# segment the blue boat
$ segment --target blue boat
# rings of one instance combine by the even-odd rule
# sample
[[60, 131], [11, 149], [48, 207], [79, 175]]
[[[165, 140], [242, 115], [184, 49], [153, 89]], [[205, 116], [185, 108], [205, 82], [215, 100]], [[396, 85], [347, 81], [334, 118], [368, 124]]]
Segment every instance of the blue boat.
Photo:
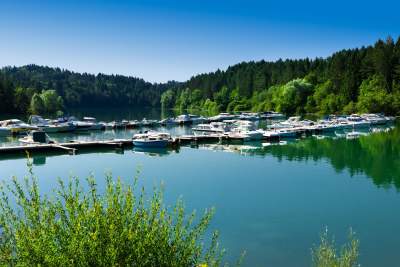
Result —
[[133, 144], [135, 147], [148, 148], [163, 148], [167, 147], [170, 141], [172, 140], [169, 134], [165, 133], [150, 133], [148, 134], [142, 134], [136, 135], [136, 139], [135, 136], [133, 140]]
[[166, 140], [157, 140], [143, 139], [139, 139], [137, 140], [133, 140], [133, 143], [135, 147], [156, 148], [163, 148], [167, 146], [168, 145], [168, 141]]

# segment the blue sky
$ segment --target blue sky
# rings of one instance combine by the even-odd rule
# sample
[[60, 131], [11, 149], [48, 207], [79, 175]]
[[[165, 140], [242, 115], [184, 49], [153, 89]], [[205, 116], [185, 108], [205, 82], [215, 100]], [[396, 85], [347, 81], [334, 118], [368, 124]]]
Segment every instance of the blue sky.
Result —
[[319, 1], [248, 0], [244, 1], [230, 0], [165, 1], [159, 0], [127, 1], [120, 0], [108, 1], [69, 1], [1, 0], [0, 5], [0, 66], [34, 64], [56, 66], [80, 72], [118, 74], [140, 77], [153, 82], [163, 82], [169, 80], [183, 81], [196, 74], [222, 69], [242, 61], [257, 60], [275, 60], [281, 58], [325, 57], [338, 50], [372, 44], [379, 38], [385, 38], [389, 35], [398, 38], [400, 26], [400, 4], [395, 1], [353, 1], [349, 0]]

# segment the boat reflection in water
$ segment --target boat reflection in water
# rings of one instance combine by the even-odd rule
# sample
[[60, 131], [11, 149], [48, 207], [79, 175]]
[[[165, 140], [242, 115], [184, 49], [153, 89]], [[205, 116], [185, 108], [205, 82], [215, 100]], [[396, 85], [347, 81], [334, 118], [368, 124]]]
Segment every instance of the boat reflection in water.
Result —
[[373, 183], [379, 187], [394, 187], [400, 190], [400, 126], [395, 128], [382, 128], [374, 130], [370, 134], [361, 136], [355, 139], [348, 139], [344, 133], [343, 136], [337, 134], [317, 135], [310, 137], [293, 140], [289, 139], [276, 142], [250, 142], [243, 145], [227, 144], [217, 144], [199, 145], [198, 148], [203, 149], [226, 152], [235, 153], [246, 156], [263, 157], [272, 157], [276, 158], [280, 161], [295, 161], [299, 162], [306, 161], [327, 161], [337, 172], [348, 171], [352, 177], [358, 174], [364, 174], [373, 180]]
[[[211, 150], [221, 152], [229, 152], [251, 157], [273, 157], [281, 161], [312, 161], [316, 162], [320, 161], [324, 161], [330, 164], [337, 172], [348, 171], [351, 176], [362, 173], [372, 179], [375, 185], [385, 187], [390, 187], [394, 186], [400, 190], [400, 128], [398, 124], [396, 128], [390, 127], [373, 128], [368, 134], [350, 140], [346, 138], [346, 131], [325, 133], [298, 139], [288, 139], [273, 141], [230, 142], [224, 143], [224, 141], [212, 144], [202, 144], [198, 143], [185, 146], [180, 149], [190, 149], [195, 148], [205, 150]], [[117, 153], [121, 154], [130, 152], [143, 154], [154, 157], [158, 157], [167, 156], [172, 154], [179, 153], [179, 149], [142, 147], [135, 147], [132, 149], [117, 149], [110, 147], [111, 148], [93, 149], [80, 149], [77, 154], [96, 153]], [[34, 164], [42, 165], [46, 163], [45, 158], [58, 155], [64, 155], [64, 152], [47, 152], [45, 155], [41, 153], [34, 153], [30, 156], [35, 160]], [[16, 158], [27, 157], [24, 153], [12, 155], [1, 155], [0, 160], [12, 159]]]
[[166, 147], [162, 148], [150, 147], [134, 147], [132, 150], [134, 153], [143, 154], [154, 157], [158, 157], [167, 156], [173, 153], [179, 153], [179, 151], [178, 150], [174, 150]]

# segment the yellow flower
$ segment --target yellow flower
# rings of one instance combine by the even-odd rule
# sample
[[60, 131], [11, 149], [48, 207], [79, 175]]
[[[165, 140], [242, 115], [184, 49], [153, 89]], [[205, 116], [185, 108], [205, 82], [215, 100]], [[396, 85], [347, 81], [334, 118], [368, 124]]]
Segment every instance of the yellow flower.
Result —
[[207, 264], [203, 263], [204, 264], [199, 264], [198, 267], [207, 267]]

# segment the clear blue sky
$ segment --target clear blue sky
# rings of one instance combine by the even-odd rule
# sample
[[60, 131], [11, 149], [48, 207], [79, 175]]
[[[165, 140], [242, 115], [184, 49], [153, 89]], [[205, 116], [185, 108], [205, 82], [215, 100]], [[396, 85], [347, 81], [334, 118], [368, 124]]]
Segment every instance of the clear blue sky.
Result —
[[369, 1], [336, 0], [332, 1], [320, 1], [249, 0], [245, 1], [227, 0], [168, 1], [156, 0], [130, 1], [117, 0], [111, 1], [91, 1], [1, 0], [0, 5], [0, 66], [11, 65], [23, 65], [33, 63], [41, 65], [56, 66], [80, 72], [118, 74], [140, 77], [153, 82], [163, 82], [169, 80], [185, 80], [196, 74], [221, 69], [242, 61], [257, 60], [275, 60], [281, 58], [325, 57], [338, 50], [372, 44], [379, 38], [385, 38], [389, 35], [398, 38], [400, 27], [400, 4], [393, 0]]

